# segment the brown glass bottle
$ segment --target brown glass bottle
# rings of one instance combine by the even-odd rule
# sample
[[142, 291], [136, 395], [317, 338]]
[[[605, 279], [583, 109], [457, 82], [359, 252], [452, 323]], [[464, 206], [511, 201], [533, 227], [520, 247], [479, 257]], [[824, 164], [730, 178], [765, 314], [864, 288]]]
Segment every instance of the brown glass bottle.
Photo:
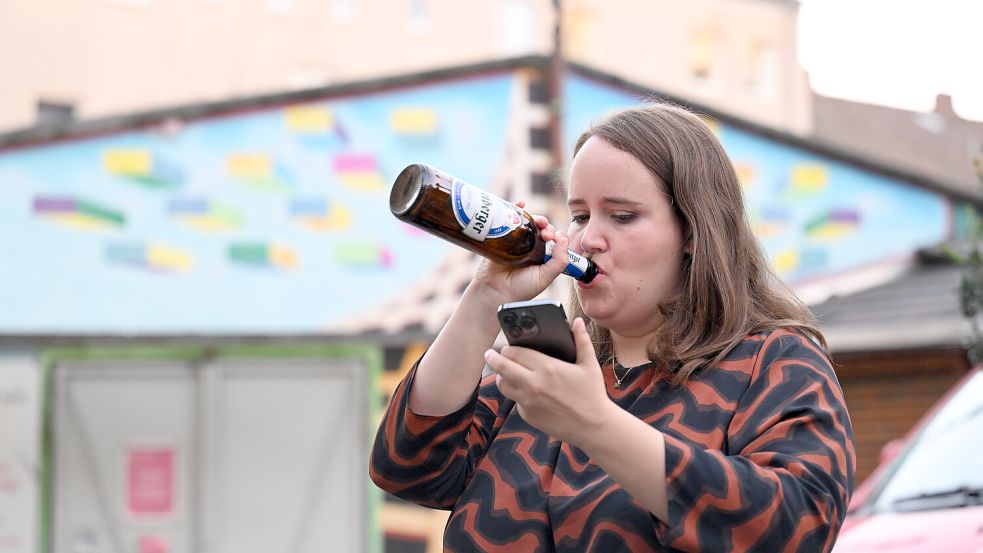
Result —
[[[498, 263], [509, 266], [519, 266], [545, 263], [550, 258], [553, 242], [544, 241], [531, 215], [513, 204], [428, 165], [412, 164], [402, 170], [395, 180], [390, 197], [390, 209], [396, 218]], [[597, 268], [591, 261], [569, 250], [570, 261], [564, 273], [584, 282], [589, 282], [596, 276]]]

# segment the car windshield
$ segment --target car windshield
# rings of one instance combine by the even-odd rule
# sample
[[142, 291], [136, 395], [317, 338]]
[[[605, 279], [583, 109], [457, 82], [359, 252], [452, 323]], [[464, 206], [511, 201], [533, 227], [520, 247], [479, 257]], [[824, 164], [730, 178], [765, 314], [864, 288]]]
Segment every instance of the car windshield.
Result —
[[906, 448], [896, 461], [887, 477], [868, 503], [868, 507], [878, 510], [922, 510], [980, 504], [980, 492], [983, 488], [983, 369], [978, 371], [954, 394]]

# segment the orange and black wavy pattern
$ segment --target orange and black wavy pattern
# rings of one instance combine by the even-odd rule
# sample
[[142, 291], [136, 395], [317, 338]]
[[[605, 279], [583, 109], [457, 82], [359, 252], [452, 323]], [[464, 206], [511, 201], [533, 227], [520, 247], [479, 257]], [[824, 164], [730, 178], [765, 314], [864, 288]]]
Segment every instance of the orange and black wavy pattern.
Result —
[[377, 433], [370, 461], [370, 477], [383, 490], [418, 504], [452, 511], [444, 535], [446, 551], [555, 551], [559, 552], [664, 551], [829, 551], [836, 537], [853, 487], [855, 460], [853, 433], [840, 387], [826, 356], [808, 339], [787, 329], [747, 337], [719, 366], [692, 376], [683, 387], [675, 387], [652, 367], [630, 374], [623, 389], [614, 389], [610, 370], [604, 369], [610, 395], [620, 406], [665, 434], [669, 521], [660, 521], [639, 505], [579, 449], [556, 440], [528, 425], [514, 409], [514, 403], [499, 394], [493, 376], [484, 377], [471, 402], [459, 411], [443, 417], [416, 416], [406, 405], [414, 371], [399, 386]]

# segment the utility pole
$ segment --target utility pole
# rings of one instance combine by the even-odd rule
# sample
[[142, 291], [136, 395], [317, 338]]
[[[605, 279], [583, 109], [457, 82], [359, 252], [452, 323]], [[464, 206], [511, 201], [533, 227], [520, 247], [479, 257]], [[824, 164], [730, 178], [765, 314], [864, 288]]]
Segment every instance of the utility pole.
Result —
[[553, 42], [548, 71], [549, 123], [551, 154], [551, 177], [554, 182], [559, 182], [563, 165], [563, 144], [562, 131], [563, 109], [563, 83], [565, 67], [562, 45], [562, 21], [563, 21], [561, 0], [552, 0], [554, 16]]

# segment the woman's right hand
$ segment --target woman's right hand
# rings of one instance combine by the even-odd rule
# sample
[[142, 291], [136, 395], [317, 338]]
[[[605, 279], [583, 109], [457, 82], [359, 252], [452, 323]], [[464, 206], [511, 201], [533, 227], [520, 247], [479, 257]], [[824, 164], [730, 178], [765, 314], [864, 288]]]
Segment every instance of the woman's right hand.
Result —
[[[503, 303], [532, 299], [543, 291], [561, 274], [568, 264], [568, 238], [566, 234], [555, 229], [544, 216], [534, 215], [533, 219], [539, 229], [542, 239], [555, 241], [551, 259], [546, 264], [517, 267], [505, 266], [482, 258], [474, 277], [474, 284], [479, 285], [482, 296], [487, 304], [496, 307]], [[523, 209], [525, 202], [520, 200], [514, 204]]]

